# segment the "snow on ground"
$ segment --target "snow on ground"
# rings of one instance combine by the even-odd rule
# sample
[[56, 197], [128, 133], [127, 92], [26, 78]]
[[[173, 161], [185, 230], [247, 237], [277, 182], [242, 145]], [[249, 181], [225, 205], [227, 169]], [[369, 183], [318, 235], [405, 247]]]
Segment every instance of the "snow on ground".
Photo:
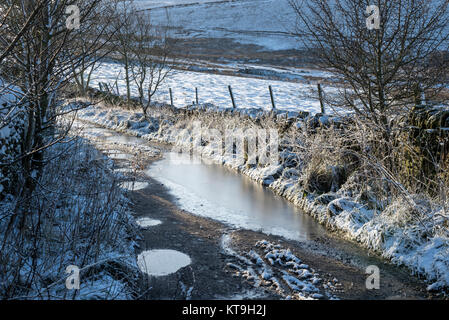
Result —
[[[137, 6], [142, 9], [150, 9], [149, 14], [152, 21], [157, 25], [174, 27], [172, 36], [180, 38], [222, 38], [233, 39], [240, 43], [258, 45], [269, 50], [281, 50], [296, 49], [302, 46], [301, 41], [290, 34], [295, 32], [299, 19], [289, 3], [290, 0], [225, 0], [221, 1], [215, 0], [179, 0], [165, 1], [137, 0]], [[299, 4], [308, 2], [299, 0]], [[308, 9], [303, 7], [303, 13]], [[167, 13], [170, 18], [167, 22]]]
[[[22, 95], [21, 91], [18, 87], [8, 84], [0, 78], [0, 162], [5, 164], [10, 162], [20, 156], [21, 133], [20, 128], [23, 128], [23, 122], [25, 118], [23, 114], [23, 109], [20, 105], [20, 100]], [[8, 165], [0, 168], [0, 196], [3, 191], [8, 189], [11, 182], [11, 175], [15, 173], [16, 169], [13, 165]]]
[[[419, 217], [408, 214], [414, 210], [400, 200], [392, 203], [382, 212], [366, 208], [355, 195], [349, 197], [343, 186], [341, 190], [318, 197], [314, 195], [305, 193], [301, 186], [297, 183], [300, 171], [292, 175], [290, 171], [294, 169], [284, 162], [283, 172], [275, 177], [271, 175], [275, 168], [254, 167], [238, 164], [228, 157], [213, 153], [211, 145], [207, 144], [203, 147], [198, 147], [197, 151], [205, 157], [234, 169], [256, 181], [264, 184], [275, 192], [298, 206], [328, 228], [341, 231], [347, 238], [357, 241], [365, 247], [375, 251], [399, 265], [405, 265], [413, 271], [424, 276], [433, 283], [427, 289], [436, 290], [444, 287], [449, 288], [449, 238], [446, 225], [449, 221], [448, 213], [442, 208], [435, 207], [425, 201], [421, 205], [428, 209], [425, 216]], [[167, 121], [160, 122], [160, 126], [148, 122], [132, 112], [116, 108], [107, 110], [100, 107], [92, 106], [78, 113], [81, 119], [95, 123], [110, 129], [120, 131], [154, 141], [169, 142], [191, 146], [191, 135], [180, 135], [176, 125]], [[193, 130], [194, 124], [190, 123], [184, 119], [179, 119], [180, 125], [185, 126], [186, 130]], [[238, 126], [240, 114], [236, 112], [235, 121]], [[139, 123], [135, 123], [136, 117], [141, 119]], [[134, 123], [128, 127], [126, 123]], [[326, 197], [330, 201], [323, 201]], [[421, 203], [418, 198], [416, 202]]]
[[[246, 0], [222, 1], [200, 0], [149, 1], [141, 0], [136, 2], [136, 6], [141, 9], [151, 9], [148, 13], [152, 22], [157, 25], [173, 27], [172, 36], [180, 38], [228, 38], [244, 44], [255, 44], [270, 50], [285, 50], [297, 48], [299, 44], [296, 38], [289, 34], [295, 30], [296, 17], [294, 12], [287, 0]], [[169, 18], [167, 22], [167, 13]]]
[[138, 255], [137, 263], [140, 270], [148, 275], [157, 277], [164, 276], [177, 272], [178, 270], [191, 264], [191, 258], [187, 255], [181, 252], [175, 250], [161, 249], [154, 250], [144, 251]]
[[126, 181], [121, 183], [120, 182], [120, 187], [126, 190], [131, 191], [135, 191], [142, 190], [148, 187], [150, 185], [146, 182], [130, 181]]
[[136, 222], [140, 227], [145, 229], [147, 228], [156, 226], [162, 224], [162, 221], [154, 219], [149, 218], [147, 217], [143, 217], [145, 218], [140, 218], [136, 220]]
[[219, 2], [224, 1], [222, 0], [134, 0], [134, 4], [137, 8], [142, 9], [146, 9], [159, 8], [175, 6], [180, 5], [194, 5], [202, 3]]
[[320, 275], [307, 265], [302, 263], [300, 259], [293, 254], [290, 250], [264, 240], [260, 241], [255, 244], [254, 249], [241, 255], [236, 252], [231, 248], [230, 243], [231, 238], [229, 234], [225, 234], [222, 238], [221, 244], [223, 253], [236, 258], [238, 262], [234, 263], [228, 263], [227, 268], [237, 276], [242, 277], [256, 288], [262, 288], [280, 295], [285, 299], [307, 300], [322, 299], [336, 299], [335, 293], [337, 292], [340, 285], [336, 279], [331, 281], [324, 281]]
[[[69, 142], [57, 144], [46, 150], [46, 157], [54, 159], [45, 167], [37, 188], [33, 194], [31, 207], [44, 211], [46, 215], [31, 215], [29, 219], [38, 219], [45, 236], [36, 236], [36, 243], [15, 243], [20, 237], [16, 234], [12, 234], [5, 240], [5, 229], [18, 199], [10, 195], [0, 202], [0, 239], [5, 245], [1, 257], [8, 266], [5, 273], [0, 275], [0, 295], [10, 293], [12, 287], [21, 287], [16, 282], [14, 274], [19, 269], [22, 279], [29, 279], [28, 274], [36, 274], [30, 285], [29, 290], [17, 290], [21, 296], [12, 295], [8, 298], [29, 299], [131, 299], [134, 293], [133, 280], [138, 273], [135, 251], [137, 235], [137, 227], [128, 209], [129, 201], [122, 190], [116, 187], [116, 178], [112, 171], [112, 161], [97, 151], [82, 138], [76, 138]], [[79, 266], [81, 278], [79, 291], [68, 291], [66, 287], [66, 268], [71, 265]], [[35, 245], [38, 249], [35, 260], [32, 255], [27, 255], [25, 261], [22, 255], [16, 256], [17, 250], [31, 250]], [[96, 234], [100, 228], [103, 232], [99, 239]], [[117, 272], [125, 275], [127, 280], [117, 276]]]
[[[199, 89], [199, 104], [209, 103], [222, 108], [233, 108], [228, 86], [231, 85], [236, 103], [238, 108], [254, 108], [268, 110], [272, 108], [268, 86], [272, 85], [277, 109], [293, 111], [306, 111], [312, 113], [320, 113], [320, 105], [315, 85], [303, 83], [298, 83], [229, 76], [187, 71], [173, 71], [160, 88], [152, 100], [164, 103], [170, 103], [169, 88], [172, 88], [175, 107], [182, 108], [191, 104], [195, 99], [195, 88]], [[117, 78], [120, 94], [126, 94], [123, 66], [119, 63], [105, 62], [96, 69], [92, 75], [91, 86], [98, 88], [98, 82], [114, 84]], [[333, 94], [337, 93], [337, 88], [322, 86], [326, 94]], [[136, 97], [138, 93], [137, 87], [132, 83], [132, 95]]]

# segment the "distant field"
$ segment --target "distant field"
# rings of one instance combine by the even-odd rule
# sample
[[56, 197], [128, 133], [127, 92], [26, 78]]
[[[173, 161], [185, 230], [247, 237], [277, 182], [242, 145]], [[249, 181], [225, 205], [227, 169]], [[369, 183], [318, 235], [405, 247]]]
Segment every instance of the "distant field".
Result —
[[140, 8], [143, 9], [156, 8], [172, 6], [181, 5], [185, 5], [196, 4], [214, 2], [220, 2], [224, 0], [164, 0], [160, 1], [156, 0], [152, 1], [153, 0], [134, 0], [135, 4]]
[[[192, 103], [195, 99], [195, 88], [199, 88], [199, 104], [209, 103], [222, 108], [233, 108], [228, 89], [228, 85], [232, 86], [236, 102], [238, 108], [254, 108], [271, 110], [271, 103], [268, 86], [272, 86], [274, 93], [277, 109], [289, 111], [307, 111], [313, 114], [320, 112], [320, 106], [316, 85], [312, 84], [258, 79], [185, 71], [176, 71], [170, 74], [154, 97], [154, 101], [169, 103], [169, 88], [172, 88], [174, 96], [174, 103], [176, 107], [182, 108]], [[93, 73], [91, 85], [97, 88], [100, 81], [112, 85], [118, 79], [117, 84], [122, 95], [126, 92], [123, 67], [120, 63], [104, 63]], [[325, 94], [331, 95], [336, 93], [337, 88], [325, 85]], [[133, 96], [138, 96], [137, 88], [131, 82], [131, 92]]]
[[149, 9], [149, 15], [155, 25], [172, 27], [172, 36], [179, 39], [191, 38], [221, 38], [232, 39], [242, 44], [248, 44], [257, 45], [269, 50], [283, 50], [296, 49], [299, 44], [296, 38], [289, 34], [294, 31], [296, 19], [295, 15], [287, 0], [238, 0], [230, 1], [190, 0], [153, 1], [141, 0], [135, 4], [142, 10]]

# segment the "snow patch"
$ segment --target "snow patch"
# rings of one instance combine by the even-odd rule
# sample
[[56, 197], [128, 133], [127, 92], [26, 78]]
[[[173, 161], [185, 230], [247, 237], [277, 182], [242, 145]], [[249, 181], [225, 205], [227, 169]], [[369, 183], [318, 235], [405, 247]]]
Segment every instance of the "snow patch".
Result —
[[178, 270], [191, 264], [191, 260], [189, 256], [185, 254], [178, 251], [172, 250], [165, 250], [161, 249], [159, 250], [155, 250], [145, 251], [138, 255], [137, 264], [141, 271], [151, 276], [165, 276], [177, 272]]
[[149, 185], [149, 183], [145, 182], [131, 181], [127, 181], [119, 184], [120, 187], [126, 190], [131, 191], [135, 191], [142, 190], [148, 187]]
[[141, 218], [136, 220], [136, 223], [142, 228], [147, 228], [155, 226], [162, 224], [163, 223], [159, 220], [153, 219], [146, 217], [145, 218]]

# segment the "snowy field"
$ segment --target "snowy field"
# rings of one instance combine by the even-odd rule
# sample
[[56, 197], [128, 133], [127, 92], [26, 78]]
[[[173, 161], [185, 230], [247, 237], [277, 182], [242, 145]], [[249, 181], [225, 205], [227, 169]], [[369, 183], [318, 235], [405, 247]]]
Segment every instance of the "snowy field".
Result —
[[[298, 48], [299, 42], [289, 34], [295, 30], [296, 16], [287, 0], [237, 0], [232, 1], [188, 0], [158, 1], [140, 0], [135, 3], [140, 10], [152, 9], [147, 12], [155, 25], [174, 27], [172, 36], [179, 38], [222, 38], [233, 39], [242, 44], [255, 44], [270, 50], [285, 50]], [[170, 19], [167, 21], [167, 14]]]
[[[152, 21], [156, 25], [173, 27], [172, 37], [181, 38], [221, 38], [232, 39], [241, 44], [251, 44], [260, 46], [266, 50], [287, 50], [300, 48], [303, 44], [291, 34], [296, 32], [298, 19], [288, 0], [170, 0], [164, 1], [136, 0], [136, 6], [142, 10], [147, 10]], [[306, 4], [308, 1], [298, 1], [299, 4]]]
[[[268, 86], [272, 85], [277, 109], [291, 111], [307, 111], [313, 113], [321, 112], [316, 85], [304, 83], [297, 83], [249, 78], [184, 71], [174, 71], [166, 80], [154, 97], [153, 101], [170, 103], [169, 88], [172, 88], [175, 106], [181, 108], [191, 104], [195, 99], [195, 87], [199, 90], [199, 104], [209, 103], [222, 108], [233, 108], [228, 88], [231, 85], [235, 99], [238, 108], [253, 108], [271, 110], [271, 101]], [[104, 63], [93, 73], [91, 86], [97, 88], [100, 81], [113, 85], [117, 78], [121, 96], [127, 93], [124, 79], [124, 70], [122, 65], [117, 63]], [[337, 93], [337, 89], [324, 86], [325, 94]], [[138, 93], [136, 85], [132, 84], [132, 95], [137, 97]]]
[[181, 5], [186, 5], [199, 4], [215, 2], [220, 2], [224, 0], [164, 0], [160, 1], [156, 0], [134, 0], [135, 3], [138, 8], [143, 9], [158, 8], [174, 6]]

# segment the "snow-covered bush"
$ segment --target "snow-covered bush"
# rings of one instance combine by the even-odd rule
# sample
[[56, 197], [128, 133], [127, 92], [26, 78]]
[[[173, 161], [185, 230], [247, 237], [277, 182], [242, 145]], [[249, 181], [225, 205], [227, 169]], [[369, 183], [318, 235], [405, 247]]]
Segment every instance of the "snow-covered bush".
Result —
[[6, 194], [14, 191], [18, 180], [19, 170], [18, 162], [15, 160], [21, 155], [21, 139], [24, 127], [24, 120], [25, 118], [21, 108], [18, 96], [19, 90], [13, 86], [7, 85], [0, 77], [0, 199], [2, 199]]
[[[83, 140], [78, 139], [70, 143], [56, 145], [46, 150], [46, 157], [54, 159], [47, 163], [30, 198], [26, 199], [9, 195], [0, 205], [0, 299], [121, 299], [132, 298], [134, 281], [138, 274], [135, 260], [134, 237], [136, 230], [131, 217], [127, 210], [127, 201], [110, 168], [111, 164]], [[66, 268], [71, 265], [78, 266], [81, 270], [81, 287], [79, 291], [70, 291], [65, 288]], [[28, 218], [24, 223], [15, 213], [18, 205], [28, 201], [31, 212], [27, 212]]]

